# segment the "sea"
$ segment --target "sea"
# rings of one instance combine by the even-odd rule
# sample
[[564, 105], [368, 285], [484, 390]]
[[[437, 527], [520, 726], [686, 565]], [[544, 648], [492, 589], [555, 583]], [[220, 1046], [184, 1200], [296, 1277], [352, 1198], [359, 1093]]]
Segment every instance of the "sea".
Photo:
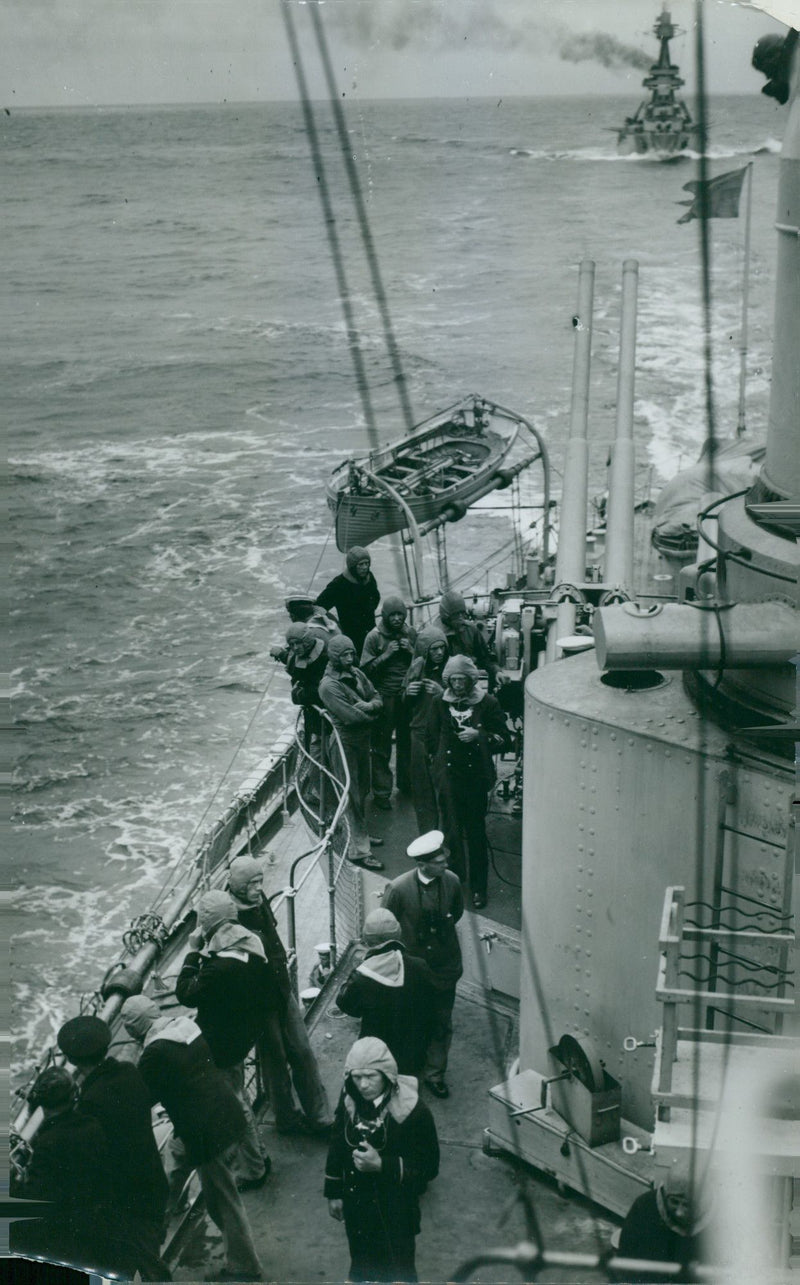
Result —
[[[699, 221], [677, 225], [698, 167], [693, 154], [669, 164], [617, 156], [615, 130], [633, 106], [628, 98], [532, 98], [346, 101], [348, 133], [387, 305], [380, 309], [333, 122], [325, 103], [314, 107], [323, 167], [313, 166], [301, 109], [295, 102], [14, 111], [1, 117], [5, 280], [3, 383], [10, 444], [11, 690], [15, 733], [11, 981], [13, 1066], [22, 1077], [118, 953], [121, 932], [142, 911], [292, 717], [284, 675], [268, 654], [286, 626], [283, 596], [296, 588], [318, 591], [341, 567], [325, 497], [325, 480], [338, 462], [371, 447], [319, 196], [328, 193], [380, 442], [406, 431], [385, 331], [390, 323], [416, 421], [475, 391], [527, 416], [550, 443], [558, 491], [570, 406], [579, 262], [596, 262], [590, 435], [592, 490], [601, 492], [614, 426], [622, 264], [639, 261], [635, 423], [638, 499], [694, 460], [707, 433]], [[752, 163], [746, 371], [747, 432], [764, 436], [769, 391], [777, 181], [783, 117], [775, 102], [750, 96], [711, 99], [708, 168], [712, 176]], [[737, 431], [747, 186], [738, 217], [710, 221], [714, 419], [721, 438]], [[470, 588], [470, 567], [491, 583], [491, 541], [505, 522], [494, 501], [474, 517], [467, 547], [455, 552], [461, 588]], [[380, 588], [404, 591], [396, 557], [374, 545]], [[525, 483], [531, 505], [540, 482]]]

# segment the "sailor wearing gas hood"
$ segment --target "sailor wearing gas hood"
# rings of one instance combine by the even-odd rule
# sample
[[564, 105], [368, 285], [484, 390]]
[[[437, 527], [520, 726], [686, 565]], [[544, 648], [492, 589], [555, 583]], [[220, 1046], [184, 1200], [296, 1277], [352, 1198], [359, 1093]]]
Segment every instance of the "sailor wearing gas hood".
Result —
[[426, 964], [407, 952], [401, 941], [402, 933], [399, 922], [389, 910], [379, 908], [369, 913], [364, 922], [362, 940], [367, 949], [364, 959], [352, 972], [338, 992], [336, 1004], [344, 1013], [361, 1018], [360, 1037], [372, 1036], [383, 1040], [395, 1058], [400, 1073], [421, 1076], [431, 1032], [431, 1019], [435, 998], [432, 976]]
[[210, 889], [201, 896], [197, 910], [198, 930], [189, 936], [189, 949], [177, 979], [175, 993], [180, 1003], [197, 1009], [197, 1023], [208, 1043], [215, 1063], [230, 1084], [244, 1111], [247, 1127], [238, 1152], [236, 1166], [239, 1191], [262, 1186], [269, 1171], [268, 1158], [261, 1151], [256, 1124], [244, 1086], [244, 1059], [265, 1030], [267, 1012], [276, 1007], [279, 998], [260, 937], [238, 923], [236, 904], [228, 893]]
[[459, 655], [449, 659], [444, 669], [445, 693], [431, 704], [426, 734], [426, 743], [433, 767], [452, 870], [464, 881], [468, 880], [474, 908], [479, 909], [487, 905], [488, 851], [485, 823], [490, 790], [496, 778], [493, 756], [503, 750], [508, 739], [505, 715], [496, 699], [481, 692], [478, 686], [478, 670], [470, 658]]
[[165, 1148], [173, 1208], [177, 1205], [191, 1170], [196, 1169], [209, 1216], [222, 1233], [226, 1262], [213, 1279], [260, 1280], [264, 1277], [233, 1171], [238, 1145], [246, 1129], [244, 1112], [231, 1086], [214, 1063], [200, 1028], [187, 1013], [163, 1013], [149, 996], [139, 995], [127, 998], [120, 1012], [127, 1033], [142, 1047], [138, 1068], [149, 1090], [151, 1101], [162, 1105], [173, 1126], [173, 1133]]
[[345, 635], [338, 635], [328, 643], [328, 665], [319, 687], [320, 698], [337, 729], [347, 762], [350, 778], [349, 817], [355, 851], [349, 860], [373, 870], [383, 869], [383, 864], [371, 856], [371, 843], [379, 844], [383, 841], [369, 838], [365, 821], [365, 805], [370, 786], [370, 731], [382, 706], [382, 699], [370, 681], [356, 665], [356, 652], [353, 642]]
[[425, 733], [430, 706], [436, 696], [441, 696], [444, 690], [443, 669], [448, 656], [447, 641], [443, 632], [436, 625], [426, 625], [420, 630], [416, 641], [414, 658], [405, 676], [403, 687], [403, 700], [409, 715], [411, 792], [419, 831], [423, 834], [440, 826], [439, 807], [425, 741]]
[[388, 596], [382, 604], [379, 625], [367, 634], [361, 658], [361, 668], [375, 686], [384, 703], [373, 725], [371, 733], [371, 772], [373, 803], [384, 810], [390, 809], [393, 780], [390, 764], [393, 736], [396, 742], [395, 768], [398, 790], [405, 794], [410, 792], [410, 745], [408, 711], [402, 699], [403, 680], [413, 657], [416, 631], [406, 623], [407, 609], [402, 599], [396, 596]]
[[[314, 1134], [328, 1134], [332, 1118], [327, 1096], [309, 1040], [306, 1025], [293, 991], [288, 969], [287, 957], [270, 904], [263, 890], [263, 863], [245, 854], [231, 861], [228, 887], [236, 907], [239, 923], [259, 936], [263, 946], [277, 1001], [266, 1013], [264, 1030], [255, 1043], [262, 1081], [268, 1088], [277, 1130], [281, 1133], [306, 1132]], [[302, 1108], [301, 1112], [294, 1101], [293, 1088]]]
[[494, 688], [496, 677], [496, 665], [491, 656], [488, 645], [477, 626], [468, 619], [466, 602], [460, 593], [451, 590], [444, 593], [440, 601], [439, 616], [436, 623], [447, 638], [449, 656], [461, 655], [467, 656], [474, 660], [478, 668], [487, 671], [490, 691]]
[[358, 546], [354, 546], [347, 551], [345, 570], [330, 581], [316, 599], [317, 605], [335, 611], [341, 631], [350, 638], [355, 646], [357, 658], [361, 656], [366, 636], [375, 623], [375, 613], [380, 600], [380, 593], [374, 576], [371, 571], [371, 559], [367, 550]]
[[346, 1058], [343, 1092], [337, 1110], [327, 1161], [324, 1190], [332, 1217], [344, 1221], [351, 1255], [349, 1281], [416, 1282], [415, 1239], [420, 1229], [419, 1198], [439, 1171], [439, 1148], [435, 1125], [429, 1109], [419, 1100], [416, 1079], [399, 1074], [393, 1057], [381, 1039], [369, 1038], [357, 1040]]

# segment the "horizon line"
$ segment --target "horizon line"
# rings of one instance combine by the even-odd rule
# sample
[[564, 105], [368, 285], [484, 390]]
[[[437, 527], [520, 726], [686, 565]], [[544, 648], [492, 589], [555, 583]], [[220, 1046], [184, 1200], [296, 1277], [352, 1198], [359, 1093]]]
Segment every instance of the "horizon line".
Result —
[[[85, 111], [184, 108], [239, 107], [284, 104], [301, 105], [297, 98], [287, 96], [275, 98], [215, 99], [146, 101], [111, 102], [3, 104], [2, 111], [7, 116], [30, 111]], [[350, 100], [362, 104], [371, 103], [453, 101], [495, 102], [498, 106], [504, 101], [570, 100], [575, 101], [594, 99], [633, 98], [632, 94], [624, 92], [597, 91], [593, 93], [525, 94], [514, 93], [463, 95], [454, 94], [363, 97], [353, 95]], [[727, 92], [713, 91], [708, 98], [761, 98], [760, 91]], [[326, 96], [310, 100], [325, 107], [330, 102]], [[696, 97], [692, 92], [682, 96], [690, 100]]]

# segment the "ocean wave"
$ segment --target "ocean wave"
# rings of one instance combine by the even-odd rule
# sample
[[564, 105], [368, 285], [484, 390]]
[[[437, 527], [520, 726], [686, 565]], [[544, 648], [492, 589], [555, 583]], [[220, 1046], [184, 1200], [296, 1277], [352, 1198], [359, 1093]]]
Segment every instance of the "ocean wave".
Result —
[[89, 779], [92, 774], [84, 763], [77, 763], [71, 767], [62, 769], [55, 769], [39, 775], [23, 776], [21, 782], [16, 788], [20, 788], [27, 793], [34, 793], [38, 791], [50, 789], [54, 786], [61, 786], [69, 782], [79, 779]]
[[[652, 154], [620, 153], [614, 149], [597, 146], [592, 147], [561, 150], [516, 148], [509, 149], [509, 155], [532, 160], [588, 162], [606, 162], [650, 165], [666, 163], [671, 165], [686, 160], [695, 161], [700, 159], [700, 153], [688, 147], [665, 158]], [[710, 146], [704, 155], [708, 160], [722, 160], [736, 157], [769, 153], [778, 155], [781, 151], [781, 142], [770, 138], [760, 145], [735, 147], [716, 144]]]

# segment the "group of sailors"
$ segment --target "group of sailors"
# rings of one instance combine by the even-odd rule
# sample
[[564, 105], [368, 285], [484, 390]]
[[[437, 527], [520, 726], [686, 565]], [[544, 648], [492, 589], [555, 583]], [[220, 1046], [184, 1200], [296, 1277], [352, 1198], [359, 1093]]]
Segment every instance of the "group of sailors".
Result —
[[[187, 1203], [188, 1179], [196, 1172], [208, 1215], [222, 1234], [225, 1263], [208, 1271], [208, 1280], [262, 1280], [264, 1275], [241, 1194], [261, 1190], [271, 1172], [245, 1083], [245, 1061], [252, 1053], [277, 1132], [327, 1141], [323, 1191], [331, 1217], [344, 1223], [350, 1254], [349, 1281], [415, 1281], [421, 1198], [439, 1171], [439, 1146], [433, 1114], [420, 1093], [448, 1099], [447, 1070], [457, 983], [463, 969], [457, 925], [465, 910], [465, 885], [476, 908], [486, 901], [486, 806], [493, 777], [493, 755], [507, 743], [506, 718], [498, 701], [479, 686], [479, 665], [492, 686], [496, 678], [488, 648], [457, 593], [443, 595], [438, 621], [414, 633], [400, 598], [384, 598], [379, 624], [373, 623], [380, 598], [365, 549], [352, 549], [344, 573], [329, 584], [316, 602], [297, 594], [286, 603], [292, 620], [280, 656], [291, 678], [293, 697], [305, 709], [307, 738], [319, 740], [319, 704], [337, 727], [350, 775], [352, 824], [356, 863], [379, 869], [363, 817], [367, 792], [378, 807], [391, 808], [393, 741], [398, 788], [412, 796], [421, 834], [406, 849], [411, 867], [385, 885], [381, 906], [365, 918], [361, 951], [335, 997], [340, 1011], [360, 1020], [359, 1036], [346, 1058], [333, 1112], [290, 978], [287, 957], [263, 884], [263, 864], [246, 854], [229, 863], [226, 887], [203, 892], [173, 995], [131, 995], [121, 1006], [121, 1037], [96, 1015], [80, 1015], [63, 1024], [56, 1039], [64, 1061], [38, 1075], [28, 1101], [43, 1114], [23, 1176], [12, 1179], [12, 1195], [49, 1202], [40, 1216], [12, 1224], [11, 1250], [127, 1278], [170, 1280], [161, 1252], [170, 1219]], [[637, 1200], [622, 1231], [621, 1254], [683, 1261], [700, 1253], [698, 1211], [675, 1173], [668, 1184]], [[152, 1108], [159, 1104], [171, 1127], [159, 1148], [153, 1131]]]
[[[13, 1224], [13, 1251], [79, 1265], [106, 1275], [168, 1281], [170, 1274], [160, 1252], [169, 1221], [185, 1203], [188, 1177], [196, 1172], [207, 1212], [222, 1234], [226, 1262], [206, 1279], [262, 1280], [264, 1275], [241, 1194], [264, 1187], [272, 1162], [263, 1150], [245, 1081], [245, 1058], [254, 1053], [279, 1132], [323, 1139], [329, 1143], [323, 1188], [331, 1217], [344, 1222], [350, 1253], [349, 1280], [414, 1281], [420, 1197], [439, 1171], [439, 1147], [432, 1113], [419, 1094], [423, 1083], [440, 1099], [450, 1094], [444, 1079], [461, 954], [455, 927], [464, 910], [460, 880], [447, 869], [443, 834], [437, 830], [414, 841], [407, 850], [414, 867], [387, 885], [383, 906], [366, 917], [362, 951], [336, 997], [340, 1010], [360, 1019], [359, 1037], [347, 1054], [338, 1104], [333, 1114], [288, 972], [286, 955], [263, 886], [263, 864], [251, 856], [237, 857], [229, 866], [227, 887], [203, 892], [173, 994], [160, 1001], [142, 993], [128, 997], [120, 1010], [124, 1033], [118, 1045], [107, 1022], [87, 1013], [63, 1024], [56, 1039], [64, 1061], [39, 1074], [28, 1100], [44, 1114], [23, 1179], [14, 1181], [11, 1194], [49, 1202], [40, 1216]], [[159, 1103], [172, 1127], [159, 1151], [152, 1126], [152, 1108]]]
[[319, 742], [321, 705], [327, 712], [338, 733], [350, 778], [348, 815], [351, 829], [351, 861], [376, 872], [384, 867], [372, 850], [383, 842], [369, 833], [366, 815], [367, 796], [376, 810], [390, 811], [394, 787], [413, 801], [419, 832], [442, 829], [450, 854], [450, 865], [468, 889], [475, 909], [486, 906], [489, 864], [486, 819], [491, 791], [496, 779], [494, 757], [508, 747], [510, 736], [506, 715], [494, 694], [498, 671], [480, 628], [469, 619], [464, 598], [454, 590], [443, 593], [436, 621], [416, 631], [408, 622], [408, 609], [400, 597], [388, 594], [382, 601], [366, 549], [354, 547], [347, 552], [345, 570], [328, 583], [316, 600], [296, 593], [285, 600], [291, 620], [284, 645], [273, 649], [272, 656], [284, 663], [292, 685], [292, 700], [304, 708], [305, 745], [313, 757]]

